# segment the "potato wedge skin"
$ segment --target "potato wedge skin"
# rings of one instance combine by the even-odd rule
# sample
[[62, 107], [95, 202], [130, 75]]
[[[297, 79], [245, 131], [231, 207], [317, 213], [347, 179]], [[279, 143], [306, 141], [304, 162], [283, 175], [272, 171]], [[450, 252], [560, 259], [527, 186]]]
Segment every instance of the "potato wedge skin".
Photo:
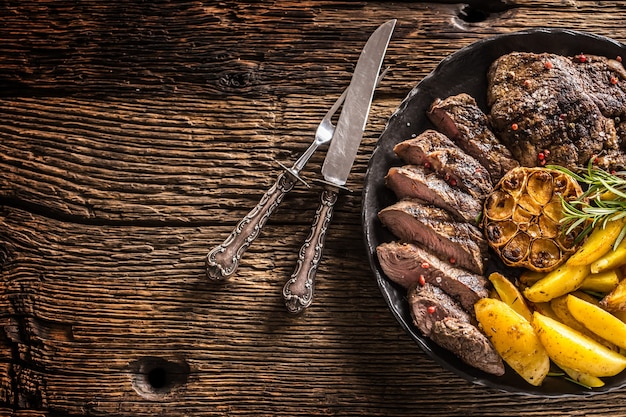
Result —
[[620, 275], [617, 270], [613, 269], [608, 270], [603, 270], [602, 272], [592, 273], [586, 277], [579, 288], [581, 291], [589, 291], [606, 294], [616, 288], [620, 280]]
[[532, 323], [537, 335], [548, 354], [554, 362], [582, 373], [597, 377], [614, 376], [626, 368], [626, 357], [614, 352], [590, 338], [553, 319], [534, 311]]
[[568, 309], [574, 318], [592, 332], [606, 340], [626, 350], [626, 324], [610, 313], [597, 306], [572, 295], [568, 295], [566, 299]]
[[[617, 351], [620, 349], [616, 345], [603, 338], [592, 331], [581, 322], [572, 314], [568, 305], [568, 298], [573, 295], [565, 295], [551, 300], [550, 304], [556, 316], [557, 320], [572, 329], [594, 340], [612, 350]], [[584, 297], [584, 293], [577, 291], [580, 295]]]
[[567, 300], [570, 295], [563, 295], [565, 296], [558, 297], [550, 301], [550, 305], [552, 309], [556, 316], [557, 320], [572, 329], [577, 331], [590, 337], [592, 333], [581, 323], [572, 315], [568, 307]]
[[591, 264], [591, 273], [598, 273], [606, 270], [613, 269], [617, 268], [621, 266], [626, 265], [626, 239], [619, 244], [615, 250], [611, 250], [606, 253], [601, 257], [592, 263]]
[[510, 306], [527, 320], [530, 321], [532, 314], [525, 301], [521, 293], [513, 283], [502, 274], [495, 272], [489, 275], [489, 279], [498, 294], [500, 300], [501, 300]]
[[571, 257], [565, 262], [570, 265], [589, 265], [598, 260], [611, 250], [615, 242], [626, 222], [623, 218], [619, 220], [609, 221], [604, 228], [596, 226], [587, 239]]
[[579, 288], [585, 278], [589, 275], [590, 269], [589, 265], [570, 265], [567, 263], [550, 272], [530, 287], [526, 288], [523, 293], [526, 298], [532, 302], [546, 302], [571, 292]]
[[501, 300], [485, 298], [478, 301], [474, 306], [476, 317], [486, 335], [492, 343], [504, 361], [529, 383], [536, 386], [540, 385], [548, 374], [550, 366], [550, 361], [546, 351], [540, 342], [531, 324], [510, 306]]

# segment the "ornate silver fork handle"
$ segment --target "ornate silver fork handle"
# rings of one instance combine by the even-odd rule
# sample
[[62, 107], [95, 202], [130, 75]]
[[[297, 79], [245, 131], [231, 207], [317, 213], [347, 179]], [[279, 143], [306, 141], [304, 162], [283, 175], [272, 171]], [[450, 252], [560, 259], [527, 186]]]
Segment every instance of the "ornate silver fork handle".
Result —
[[223, 243], [211, 250], [206, 257], [207, 274], [210, 279], [217, 280], [222, 280], [234, 274], [244, 253], [252, 242], [257, 238], [266, 222], [270, 216], [282, 201], [284, 197], [293, 187], [296, 180], [294, 176], [287, 172], [282, 172], [276, 181], [264, 195], [259, 202], [237, 225]]
[[283, 297], [288, 311], [295, 314], [300, 313], [312, 303], [314, 293], [316, 272], [322, 258], [323, 251], [327, 229], [331, 221], [334, 207], [337, 200], [338, 194], [336, 190], [329, 187], [321, 192], [320, 202], [310, 233], [299, 251], [299, 255], [294, 272], [283, 288]]

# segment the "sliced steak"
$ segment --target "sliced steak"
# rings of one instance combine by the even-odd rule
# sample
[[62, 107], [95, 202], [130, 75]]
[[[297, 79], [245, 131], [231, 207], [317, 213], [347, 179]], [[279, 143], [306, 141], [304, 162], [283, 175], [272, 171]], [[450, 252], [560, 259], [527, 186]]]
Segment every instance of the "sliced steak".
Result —
[[411, 287], [408, 292], [408, 301], [411, 308], [411, 315], [415, 325], [423, 335], [430, 337], [433, 326], [436, 322], [447, 317], [452, 317], [460, 321], [471, 323], [471, 316], [453, 299], [438, 287], [426, 283], [425, 285], [418, 284]]
[[486, 336], [482, 334], [478, 328], [471, 323], [451, 317], [447, 317], [432, 324], [431, 329], [430, 338], [437, 344], [453, 353], [466, 363], [488, 373], [500, 376], [504, 374], [505, 368], [502, 359]]
[[440, 288], [455, 299], [468, 311], [473, 312], [473, 304], [480, 299], [488, 296], [488, 281], [485, 277], [453, 266], [437, 257], [418, 245], [410, 243], [391, 242], [382, 244], [377, 247], [377, 256], [382, 269], [388, 278], [402, 286], [408, 288], [417, 283], [424, 282], [431, 284]]
[[385, 178], [386, 184], [396, 195], [398, 199], [409, 198], [416, 198], [424, 202], [446, 210], [460, 221], [476, 224], [482, 210], [482, 202], [457, 187], [453, 187], [434, 173], [426, 170], [422, 165], [407, 165], [402, 167], [392, 167]]
[[421, 203], [414, 199], [404, 199], [380, 211], [377, 215], [381, 221], [395, 236], [406, 242], [416, 242], [430, 249], [442, 259], [454, 260], [454, 264], [478, 274], [483, 274], [487, 255], [487, 243], [479, 229], [471, 224], [456, 221], [443, 209]]
[[491, 180], [495, 183], [511, 169], [520, 165], [514, 158], [510, 151], [501, 143], [490, 129], [487, 117], [478, 106], [474, 98], [464, 93], [444, 99], [437, 99], [432, 105], [427, 115], [435, 126], [465, 152], [479, 161], [489, 172]]
[[477, 160], [464, 152], [442, 133], [432, 130], [427, 130], [415, 138], [410, 139], [397, 144], [394, 148], [394, 152], [407, 164], [428, 166], [453, 186], [458, 186], [467, 192], [473, 197], [482, 201], [492, 191], [492, 182], [488, 172]]
[[488, 73], [488, 104], [490, 108], [490, 119], [493, 130], [523, 166], [538, 166], [541, 162], [540, 152], [545, 156], [549, 150], [548, 163], [562, 165], [572, 169], [586, 165], [592, 156], [602, 153], [606, 155], [598, 161], [603, 168], [624, 168], [610, 165], [624, 162], [621, 151], [624, 147], [624, 139], [617, 136], [615, 120], [626, 120], [626, 72], [620, 62], [602, 57], [567, 57], [545, 53], [540, 54], [515, 52], [499, 57], [491, 66]]

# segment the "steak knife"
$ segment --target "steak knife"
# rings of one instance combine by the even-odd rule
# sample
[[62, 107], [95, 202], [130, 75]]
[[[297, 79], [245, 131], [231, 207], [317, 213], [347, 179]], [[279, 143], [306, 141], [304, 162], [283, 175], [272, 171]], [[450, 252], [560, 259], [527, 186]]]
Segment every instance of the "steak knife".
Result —
[[358, 59], [335, 130], [334, 134], [321, 170], [324, 187], [320, 197], [320, 201], [310, 233], [301, 248], [294, 272], [283, 288], [283, 297], [288, 311], [295, 314], [301, 312], [311, 304], [313, 299], [316, 272], [322, 257], [326, 233], [332, 217], [333, 209], [338, 197], [338, 191], [344, 187], [355, 159], [362, 139], [378, 77], [387, 48], [396, 23], [395, 19], [382, 24], [369, 38]]

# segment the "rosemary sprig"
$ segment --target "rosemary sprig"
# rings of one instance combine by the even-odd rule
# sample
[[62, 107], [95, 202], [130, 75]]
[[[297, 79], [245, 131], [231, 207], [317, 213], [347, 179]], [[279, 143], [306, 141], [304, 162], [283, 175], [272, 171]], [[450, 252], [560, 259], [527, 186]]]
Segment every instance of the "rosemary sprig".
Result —
[[[593, 166], [593, 159], [591, 159], [586, 170], [580, 173], [576, 173], [564, 167], [551, 165], [547, 167], [568, 174], [582, 184], [586, 184], [587, 188], [580, 197], [571, 201], [562, 200], [564, 216], [561, 221], [566, 228], [567, 235], [582, 225], [582, 229], [575, 241], [580, 241], [598, 225], [603, 228], [606, 226], [607, 222], [621, 219], [626, 217], [626, 171], [610, 173]], [[614, 249], [626, 236], [626, 225], [620, 233], [614, 245]]]

